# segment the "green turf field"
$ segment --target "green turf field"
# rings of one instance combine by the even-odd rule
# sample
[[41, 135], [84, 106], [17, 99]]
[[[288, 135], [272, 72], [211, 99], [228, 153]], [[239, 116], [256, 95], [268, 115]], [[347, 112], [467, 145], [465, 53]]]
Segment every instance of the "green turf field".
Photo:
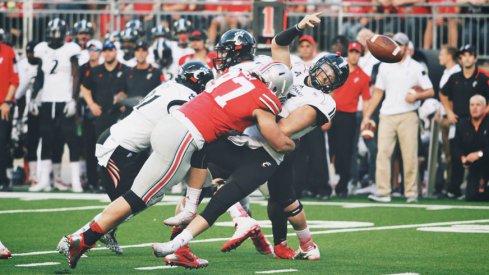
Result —
[[[65, 200], [61, 199], [39, 200], [25, 200], [1, 198], [0, 203], [0, 240], [15, 254], [11, 260], [0, 260], [0, 274], [172, 274], [176, 273], [213, 274], [268, 274], [263, 272], [279, 271], [289, 274], [391, 274], [407, 273], [428, 274], [489, 274], [489, 204], [442, 200], [421, 200], [418, 204], [408, 205], [402, 200], [395, 200], [389, 204], [371, 204], [364, 198], [354, 198], [346, 200], [332, 200], [325, 202], [307, 201], [304, 206], [314, 234], [314, 239], [321, 251], [321, 260], [316, 262], [279, 260], [258, 254], [249, 240], [236, 250], [225, 254], [219, 250], [225, 239], [233, 234], [233, 227], [217, 225], [198, 237], [191, 246], [196, 254], [210, 261], [206, 269], [188, 270], [180, 267], [167, 269], [143, 270], [138, 269], [164, 266], [162, 260], [154, 257], [149, 244], [156, 241], [167, 241], [171, 229], [162, 225], [162, 219], [173, 214], [174, 204], [156, 205], [120, 227], [117, 240], [123, 245], [127, 245], [122, 256], [117, 256], [105, 249], [91, 250], [86, 258], [81, 258], [76, 269], [71, 270], [63, 256], [54, 252], [57, 243], [62, 236], [74, 231], [98, 213], [106, 203], [95, 200]], [[252, 207], [255, 219], [266, 222], [266, 209], [263, 202], [253, 202]], [[296, 237], [290, 229], [289, 245], [295, 249], [298, 245]], [[16, 266], [36, 263], [52, 263], [56, 265], [36, 266]], [[218, 222], [230, 221], [229, 216], [225, 215]], [[271, 235], [270, 228], [264, 227], [265, 234]], [[455, 232], [431, 232], [435, 229]], [[332, 221], [343, 222], [339, 226]]]

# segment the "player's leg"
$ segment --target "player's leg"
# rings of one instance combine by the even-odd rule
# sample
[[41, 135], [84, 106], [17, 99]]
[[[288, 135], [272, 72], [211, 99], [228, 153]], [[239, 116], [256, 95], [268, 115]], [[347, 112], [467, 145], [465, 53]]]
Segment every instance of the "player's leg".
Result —
[[71, 176], [72, 188], [73, 192], [83, 192], [83, 188], [82, 188], [81, 184], [80, 159], [80, 149], [81, 147], [80, 140], [77, 136], [76, 129], [76, 123], [75, 116], [69, 117], [65, 117], [63, 113], [60, 127], [63, 133], [65, 140], [68, 145], [70, 154], [70, 160]]
[[56, 104], [47, 102], [41, 105], [39, 117], [40, 117], [40, 132], [42, 140], [39, 183], [36, 185], [32, 185], [29, 189], [29, 191], [36, 191], [51, 190], [50, 176], [52, 169], [52, 160], [51, 162], [53, 147], [56, 133], [55, 130], [54, 111], [55, 105]]
[[35, 116], [30, 113], [28, 115], [28, 119], [27, 123], [28, 127], [26, 144], [27, 150], [27, 158], [29, 165], [29, 179], [32, 185], [38, 184], [37, 165], [37, 151], [40, 140], [40, 138], [39, 115]]

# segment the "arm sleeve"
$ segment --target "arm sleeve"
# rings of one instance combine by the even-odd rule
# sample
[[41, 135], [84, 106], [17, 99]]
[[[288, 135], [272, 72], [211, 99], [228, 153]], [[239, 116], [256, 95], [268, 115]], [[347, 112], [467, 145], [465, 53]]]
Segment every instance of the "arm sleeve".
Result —
[[365, 81], [361, 84], [361, 93], [363, 100], [369, 100], [371, 97], [372, 96], [370, 92], [370, 88], [369, 84], [371, 80], [370, 81], [370, 77], [367, 76]]
[[12, 64], [11, 65], [11, 72], [9, 82], [9, 84], [14, 86], [17, 88], [19, 85], [19, 77], [17, 67], [17, 62], [15, 54], [12, 48], [11, 60]]
[[375, 87], [381, 90], [385, 91], [385, 83], [384, 78], [382, 72], [382, 68], [379, 66], [378, 72], [376, 76], [375, 85]]
[[[19, 85], [15, 94], [15, 98], [18, 99], [22, 98], [25, 95], [30, 83], [31, 79], [29, 75], [27, 75], [27, 70], [21, 66], [19, 68]], [[19, 63], [20, 66], [23, 63]]]
[[422, 88], [424, 90], [433, 88], [433, 86], [431, 81], [426, 70], [424, 68], [422, 69], [421, 69], [418, 75], [418, 82], [419, 84]]
[[36, 98], [39, 91], [43, 88], [44, 80], [44, 73], [42, 70], [42, 62], [39, 62], [37, 72], [33, 86], [33, 90], [31, 96], [32, 100]]
[[94, 83], [93, 79], [93, 75], [94, 73], [92, 69], [88, 69], [90, 70], [87, 70], [84, 78], [81, 84], [86, 88], [93, 91]]

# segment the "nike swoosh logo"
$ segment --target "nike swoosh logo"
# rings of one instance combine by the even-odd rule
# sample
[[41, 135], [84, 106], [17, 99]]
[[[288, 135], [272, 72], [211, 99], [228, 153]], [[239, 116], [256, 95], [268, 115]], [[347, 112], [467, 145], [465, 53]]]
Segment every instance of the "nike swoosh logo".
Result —
[[194, 258], [188, 256], [184, 254], [185, 255], [181, 255], [190, 262], [194, 262]]

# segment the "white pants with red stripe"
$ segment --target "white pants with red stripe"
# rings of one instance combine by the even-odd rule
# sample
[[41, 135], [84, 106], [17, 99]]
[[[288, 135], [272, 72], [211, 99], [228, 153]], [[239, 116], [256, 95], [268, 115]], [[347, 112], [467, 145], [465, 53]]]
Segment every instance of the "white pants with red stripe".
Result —
[[148, 207], [160, 201], [168, 190], [177, 183], [182, 182], [190, 168], [190, 160], [193, 152], [198, 150], [197, 144], [188, 130], [181, 122], [170, 116], [165, 116], [155, 127], [152, 133], [151, 142], [153, 152], [145, 163], [136, 177], [131, 190], [143, 200]]

